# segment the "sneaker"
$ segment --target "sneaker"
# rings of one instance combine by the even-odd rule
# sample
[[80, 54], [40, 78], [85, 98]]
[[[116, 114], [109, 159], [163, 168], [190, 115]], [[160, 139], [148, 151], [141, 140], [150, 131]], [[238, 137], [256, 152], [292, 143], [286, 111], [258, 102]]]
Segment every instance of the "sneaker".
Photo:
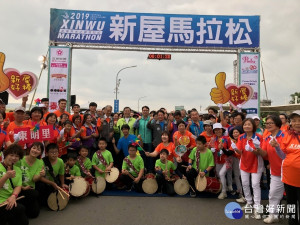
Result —
[[247, 203], [248, 204], [245, 204], [242, 208], [242, 210], [245, 210], [245, 208], [251, 208], [252, 209], [253, 208], [252, 205]]
[[132, 191], [132, 187], [126, 187], [125, 191], [126, 189], [126, 192], [131, 192]]
[[196, 196], [196, 192], [195, 192], [192, 190], [190, 190], [190, 197], [195, 198]]
[[254, 217], [256, 220], [260, 220], [261, 218], [261, 216], [257, 209], [254, 209]]
[[225, 199], [227, 196], [227, 194], [223, 192], [221, 192], [218, 197], [218, 199]]
[[273, 216], [275, 215], [270, 215], [262, 221], [265, 221], [263, 222], [268, 224], [275, 223], [279, 222], [279, 219], [275, 217]]
[[246, 203], [246, 199], [241, 195], [240, 194], [238, 199], [235, 200], [239, 203]]

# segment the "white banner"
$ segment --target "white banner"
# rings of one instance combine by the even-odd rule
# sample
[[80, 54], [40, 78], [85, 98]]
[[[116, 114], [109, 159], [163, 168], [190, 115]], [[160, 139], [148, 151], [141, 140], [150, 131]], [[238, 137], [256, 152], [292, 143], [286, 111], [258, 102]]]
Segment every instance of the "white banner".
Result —
[[258, 53], [240, 53], [240, 59], [239, 57], [240, 62], [239, 66], [240, 66], [239, 80], [240, 84], [245, 84], [250, 85], [253, 89], [253, 96], [249, 101], [244, 104], [242, 108], [247, 110], [247, 114], [260, 115], [260, 61], [260, 54]]
[[49, 55], [49, 62], [48, 89], [49, 107], [49, 111], [52, 112], [58, 109], [58, 100], [63, 99], [69, 100], [69, 94], [70, 64], [70, 47], [63, 47], [51, 46], [49, 50], [50, 54]]

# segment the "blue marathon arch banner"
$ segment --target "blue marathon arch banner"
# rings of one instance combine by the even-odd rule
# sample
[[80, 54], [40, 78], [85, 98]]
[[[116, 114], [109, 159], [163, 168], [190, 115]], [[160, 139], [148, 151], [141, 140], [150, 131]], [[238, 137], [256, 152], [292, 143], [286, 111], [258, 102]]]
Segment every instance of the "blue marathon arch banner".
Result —
[[243, 48], [258, 48], [260, 43], [260, 16], [234, 16], [212, 15], [195, 15], [173, 14], [161, 14], [118, 12], [87, 11], [75, 10], [51, 9], [50, 24], [50, 41], [57, 43], [100, 44], [102, 45], [145, 46], [175, 47], [192, 48], [228, 48], [232, 49]]

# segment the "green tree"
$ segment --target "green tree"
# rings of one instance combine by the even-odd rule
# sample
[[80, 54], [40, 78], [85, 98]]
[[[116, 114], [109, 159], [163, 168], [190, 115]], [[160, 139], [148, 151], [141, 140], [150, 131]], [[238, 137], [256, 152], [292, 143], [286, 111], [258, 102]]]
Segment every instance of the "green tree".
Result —
[[291, 100], [288, 102], [291, 104], [295, 104], [295, 96], [298, 96], [298, 100], [297, 101], [299, 105], [300, 101], [300, 92], [294, 92], [296, 93], [289, 95], [291, 96]]

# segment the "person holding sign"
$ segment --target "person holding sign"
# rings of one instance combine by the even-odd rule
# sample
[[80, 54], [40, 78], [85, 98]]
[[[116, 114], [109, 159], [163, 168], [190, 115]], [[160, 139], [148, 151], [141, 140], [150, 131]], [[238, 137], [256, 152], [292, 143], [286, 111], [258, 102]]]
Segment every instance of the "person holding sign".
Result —
[[173, 136], [173, 140], [175, 144], [176, 147], [180, 146], [178, 145], [185, 146], [186, 151], [181, 157], [184, 163], [187, 164], [188, 162], [188, 157], [190, 153], [191, 150], [196, 146], [195, 137], [192, 133], [186, 130], [186, 123], [182, 120], [177, 123], [178, 129], [179, 130], [175, 132]]
[[214, 159], [212, 152], [205, 146], [207, 142], [205, 137], [200, 135], [196, 139], [196, 146], [191, 152], [189, 156], [189, 163], [187, 169], [186, 168], [187, 174], [187, 179], [191, 187], [190, 194], [191, 197], [196, 197], [195, 179], [198, 175], [198, 173], [201, 177], [208, 176], [209, 176], [209, 171], [211, 171], [214, 167], [215, 166]]
[[45, 172], [43, 162], [43, 161], [37, 158], [43, 153], [44, 147], [41, 142], [34, 142], [29, 150], [29, 154], [22, 159], [18, 161], [15, 165], [21, 169], [22, 173], [22, 186], [21, 195], [25, 195], [25, 198], [19, 201], [26, 207], [26, 215], [30, 218], [34, 218], [38, 217], [40, 210], [38, 199], [39, 194], [35, 187], [35, 183], [40, 180], [41, 177], [45, 176]]
[[134, 187], [137, 192], [143, 192], [142, 185], [143, 180], [142, 178], [144, 174], [144, 162], [141, 156], [137, 154], [137, 146], [139, 146], [135, 143], [131, 143], [133, 144], [129, 144], [128, 149], [129, 154], [128, 156], [124, 158], [122, 166], [122, 173], [120, 177], [121, 182], [125, 184], [126, 188], [127, 191], [131, 191], [132, 187]]
[[25, 207], [21, 204], [17, 202], [18, 196], [21, 192], [22, 180], [22, 173], [20, 169], [14, 165], [19, 159], [23, 157], [23, 151], [21, 147], [16, 144], [11, 144], [4, 152], [4, 161], [0, 165], [0, 220], [2, 225], [8, 223], [11, 225], [28, 225], [29, 223], [28, 219], [25, 213]]

